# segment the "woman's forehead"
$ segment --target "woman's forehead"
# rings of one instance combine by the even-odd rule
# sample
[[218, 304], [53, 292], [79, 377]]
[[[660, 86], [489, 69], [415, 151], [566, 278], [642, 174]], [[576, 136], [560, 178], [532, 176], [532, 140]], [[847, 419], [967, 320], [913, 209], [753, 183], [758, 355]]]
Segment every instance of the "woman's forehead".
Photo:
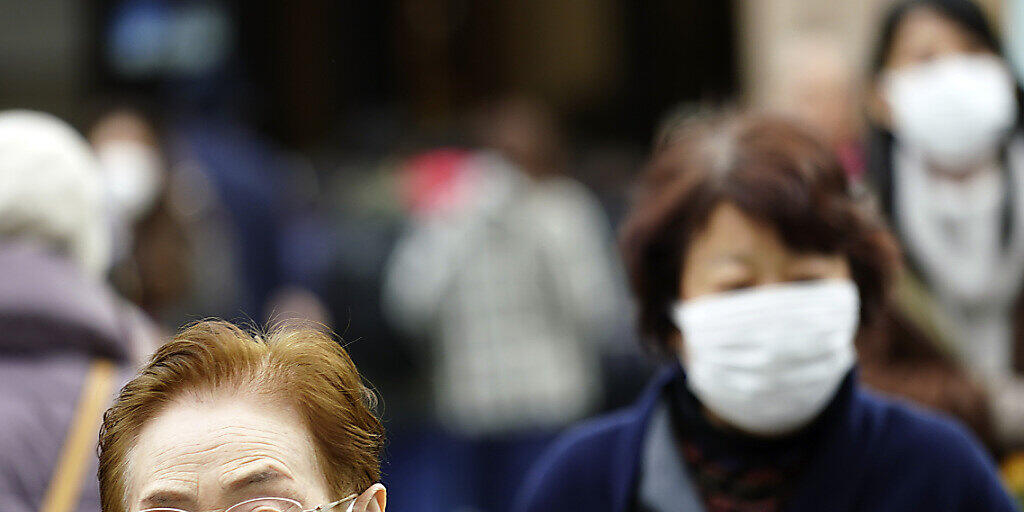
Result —
[[713, 207], [702, 229], [696, 232], [687, 249], [687, 260], [695, 257], [706, 262], [714, 261], [744, 259], [761, 259], [768, 257], [784, 255], [788, 258], [811, 256], [833, 255], [829, 252], [803, 250], [789, 246], [779, 227], [775, 225], [769, 220], [747, 212], [734, 203], [725, 201]]
[[230, 488], [233, 484], [267, 475], [274, 475], [297, 482], [320, 481], [314, 446], [308, 431], [290, 408], [263, 404], [258, 401], [235, 397], [219, 400], [178, 400], [145, 424], [129, 455], [130, 474], [129, 490], [141, 494], [152, 488], [168, 487], [197, 494], [209, 487], [215, 489]]
[[962, 23], [930, 7], [921, 6], [913, 9], [904, 16], [897, 27], [893, 44], [889, 55], [890, 65], [897, 65], [908, 59], [912, 60], [921, 52], [969, 51], [980, 50], [981, 42], [978, 36], [965, 27]]

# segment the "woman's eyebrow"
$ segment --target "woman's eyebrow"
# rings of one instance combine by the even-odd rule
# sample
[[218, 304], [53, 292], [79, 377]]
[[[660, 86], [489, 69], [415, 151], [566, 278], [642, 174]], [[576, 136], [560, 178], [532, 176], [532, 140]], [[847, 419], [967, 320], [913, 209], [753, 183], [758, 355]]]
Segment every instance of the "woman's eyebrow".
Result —
[[172, 505], [180, 507], [194, 503], [194, 498], [192, 494], [178, 490], [166, 489], [156, 489], [146, 493], [145, 497], [139, 503], [148, 507], [166, 507]]
[[226, 484], [226, 488], [231, 492], [241, 491], [247, 487], [254, 485], [269, 483], [284, 479], [291, 479], [289, 476], [273, 467], [262, 467], [244, 474]]
[[734, 264], [749, 264], [753, 258], [749, 253], [731, 252], [729, 253], [717, 255], [712, 259], [712, 263], [721, 264], [725, 263]]

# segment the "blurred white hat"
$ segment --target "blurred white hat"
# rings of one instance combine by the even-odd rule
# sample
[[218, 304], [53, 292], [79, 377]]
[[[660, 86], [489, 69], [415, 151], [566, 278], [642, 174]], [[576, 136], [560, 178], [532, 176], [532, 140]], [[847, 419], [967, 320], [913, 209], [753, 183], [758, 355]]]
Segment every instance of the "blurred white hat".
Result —
[[50, 114], [24, 110], [0, 111], [0, 240], [13, 238], [46, 244], [64, 252], [88, 273], [101, 279], [108, 269], [110, 254], [109, 234], [102, 203], [102, 183], [97, 161], [87, 141], [67, 123]]

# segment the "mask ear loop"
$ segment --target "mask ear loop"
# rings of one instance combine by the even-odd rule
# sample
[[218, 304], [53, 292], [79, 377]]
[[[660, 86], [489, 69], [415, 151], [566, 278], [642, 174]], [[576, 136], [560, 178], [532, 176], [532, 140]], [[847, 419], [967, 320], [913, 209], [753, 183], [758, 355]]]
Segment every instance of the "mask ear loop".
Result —
[[1010, 140], [1001, 148], [999, 160], [1001, 169], [1001, 175], [1004, 182], [1004, 192], [1002, 204], [1000, 233], [1001, 239], [1001, 250], [1007, 251], [1012, 241], [1013, 230], [1016, 226], [1013, 225], [1015, 221], [1016, 193], [1017, 184], [1010, 168], [1010, 146], [1014, 141], [1011, 134]]

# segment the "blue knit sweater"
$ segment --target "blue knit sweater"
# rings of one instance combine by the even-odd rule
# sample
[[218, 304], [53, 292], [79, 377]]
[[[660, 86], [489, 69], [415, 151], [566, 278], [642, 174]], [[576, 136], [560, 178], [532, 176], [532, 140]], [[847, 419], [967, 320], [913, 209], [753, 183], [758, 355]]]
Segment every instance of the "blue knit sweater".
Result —
[[[971, 435], [951, 420], [870, 393], [860, 387], [852, 374], [838, 393], [820, 445], [813, 452], [805, 475], [783, 510], [787, 512], [847, 512], [972, 511], [1007, 512], [1019, 509], [1001, 486], [991, 460]], [[677, 364], [661, 373], [632, 407], [585, 423], [562, 436], [530, 473], [513, 509], [520, 512], [565, 511], [630, 511], [635, 507], [643, 442], [653, 412], [671, 381], [684, 378]]]

